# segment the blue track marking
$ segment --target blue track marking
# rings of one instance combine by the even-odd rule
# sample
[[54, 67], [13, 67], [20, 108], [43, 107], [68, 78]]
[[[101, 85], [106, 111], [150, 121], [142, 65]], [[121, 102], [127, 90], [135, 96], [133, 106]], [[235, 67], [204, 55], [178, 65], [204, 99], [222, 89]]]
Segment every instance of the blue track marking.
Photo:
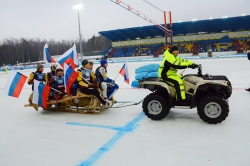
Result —
[[105, 152], [109, 151], [112, 146], [117, 143], [118, 140], [127, 133], [132, 132], [134, 131], [139, 124], [138, 123], [145, 115], [142, 111], [138, 116], [131, 121], [127, 123], [124, 127], [117, 127], [101, 125], [88, 124], [73, 122], [68, 122], [65, 124], [72, 125], [80, 126], [95, 127], [109, 129], [118, 131], [116, 135], [112, 137], [109, 141], [100, 148], [93, 154], [90, 157], [79, 164], [76, 166], [92, 166]]
[[80, 126], [95, 127], [100, 128], [104, 128], [108, 129], [117, 130], [119, 131], [123, 128], [121, 127], [106, 126], [104, 125], [88, 124], [75, 122], [74, 122], [68, 122], [65, 124], [71, 125]]

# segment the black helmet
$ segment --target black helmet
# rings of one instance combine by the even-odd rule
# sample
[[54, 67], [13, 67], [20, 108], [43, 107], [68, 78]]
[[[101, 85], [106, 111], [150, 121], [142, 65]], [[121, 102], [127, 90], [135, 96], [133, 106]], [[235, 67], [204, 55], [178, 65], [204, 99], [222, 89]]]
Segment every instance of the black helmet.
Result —
[[83, 60], [82, 62], [82, 66], [84, 66], [90, 62], [87, 60]]
[[170, 53], [171, 53], [176, 50], [178, 50], [180, 49], [176, 46], [172, 46], [170, 49]]

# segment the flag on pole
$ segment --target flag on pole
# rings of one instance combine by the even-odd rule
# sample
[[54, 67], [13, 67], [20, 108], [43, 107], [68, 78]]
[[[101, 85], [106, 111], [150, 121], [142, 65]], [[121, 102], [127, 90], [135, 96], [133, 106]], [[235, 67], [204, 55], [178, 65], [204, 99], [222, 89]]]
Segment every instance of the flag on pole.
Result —
[[127, 63], [124, 63], [124, 64], [120, 71], [118, 72], [124, 77], [124, 81], [129, 84], [129, 76], [128, 67]]
[[9, 96], [15, 97], [18, 98], [27, 79], [27, 76], [24, 75], [18, 72], [14, 71], [12, 71], [9, 76], [5, 85], [4, 90], [3, 88], [3, 93]]
[[50, 63], [54, 62], [55, 63], [56, 62], [52, 57], [49, 52], [48, 44], [46, 43], [44, 47], [44, 53], [43, 51], [44, 57], [44, 62], [46, 63]]
[[72, 85], [78, 76], [78, 73], [71, 68], [71, 67], [66, 64], [64, 64], [64, 80], [65, 92], [69, 94], [70, 94], [70, 89]]
[[32, 103], [37, 104], [43, 107], [44, 108], [48, 107], [47, 106], [47, 100], [49, 96], [50, 90], [50, 86], [45, 85], [42, 83], [36, 80], [34, 80], [34, 89]]
[[77, 52], [75, 42], [72, 48], [73, 52], [74, 64], [76, 64], [77, 68], [79, 65], [79, 61]]
[[72, 47], [68, 50], [62, 55], [58, 58], [58, 63], [63, 67], [64, 67], [64, 63], [69, 64], [67, 65], [72, 65], [70, 66], [74, 69], [78, 67], [78, 60], [76, 48], [75, 44], [74, 43], [73, 47]]

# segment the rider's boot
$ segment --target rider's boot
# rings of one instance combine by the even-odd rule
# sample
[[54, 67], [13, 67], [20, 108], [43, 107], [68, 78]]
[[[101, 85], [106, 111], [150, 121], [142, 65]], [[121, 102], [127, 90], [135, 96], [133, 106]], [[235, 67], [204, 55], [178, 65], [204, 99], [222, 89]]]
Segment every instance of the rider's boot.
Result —
[[191, 101], [192, 97], [190, 94], [184, 94], [186, 95], [186, 99], [182, 100], [176, 101], [175, 105], [180, 106], [190, 106], [191, 105]]
[[178, 106], [190, 106], [190, 102], [187, 100], [178, 100], [180, 101], [176, 101], [175, 105]]
[[112, 101], [106, 100], [106, 105], [105, 103], [106, 108], [110, 108], [112, 105]]

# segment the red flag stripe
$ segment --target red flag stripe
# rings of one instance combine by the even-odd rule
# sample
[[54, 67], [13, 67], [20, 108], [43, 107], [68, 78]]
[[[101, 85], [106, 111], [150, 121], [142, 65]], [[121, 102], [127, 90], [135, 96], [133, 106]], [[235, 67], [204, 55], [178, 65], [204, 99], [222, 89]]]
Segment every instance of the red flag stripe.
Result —
[[14, 97], [19, 97], [21, 91], [26, 81], [27, 77], [23, 75], [20, 77], [20, 79], [14, 91], [13, 96]]

